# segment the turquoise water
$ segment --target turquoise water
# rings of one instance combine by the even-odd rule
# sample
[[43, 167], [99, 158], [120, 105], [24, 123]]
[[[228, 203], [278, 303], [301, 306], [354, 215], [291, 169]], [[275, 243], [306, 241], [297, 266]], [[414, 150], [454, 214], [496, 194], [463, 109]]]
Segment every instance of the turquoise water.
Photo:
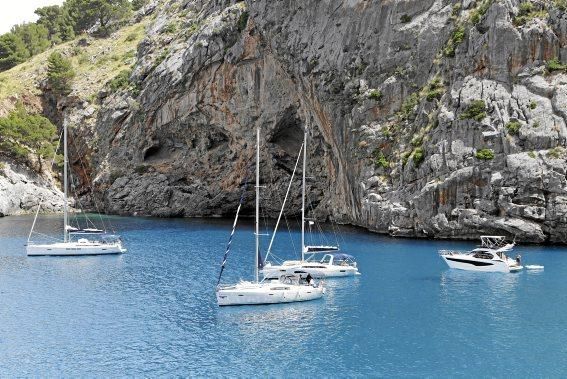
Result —
[[[217, 308], [213, 290], [230, 228], [231, 220], [176, 220], [129, 218], [113, 218], [130, 251], [122, 256], [92, 257], [25, 257], [24, 248], [31, 217], [0, 218], [0, 372], [2, 377], [25, 376], [85, 376], [89, 377], [134, 376], [289, 376], [482, 377], [558, 377], [567, 374], [567, 249], [563, 247], [518, 246], [525, 262], [545, 265], [545, 271], [508, 274], [462, 272], [449, 270], [437, 255], [438, 248], [470, 248], [473, 243], [393, 239], [350, 228], [342, 229], [344, 250], [357, 257], [362, 277], [327, 280], [327, 294], [323, 300], [287, 305]], [[247, 225], [236, 235], [224, 280], [251, 279], [253, 263], [251, 225]], [[292, 244], [285, 232], [275, 248], [279, 255]], [[60, 219], [48, 216], [42, 223], [47, 230], [56, 230]], [[294, 244], [299, 244], [299, 234], [293, 231]]]

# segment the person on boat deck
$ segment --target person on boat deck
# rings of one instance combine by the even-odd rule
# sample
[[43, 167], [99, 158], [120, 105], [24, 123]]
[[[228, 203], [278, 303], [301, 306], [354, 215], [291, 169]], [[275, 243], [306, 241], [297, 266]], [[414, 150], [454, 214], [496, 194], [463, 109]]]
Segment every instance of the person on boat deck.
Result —
[[313, 278], [309, 272], [307, 276], [306, 275], [306, 280], [309, 285], [313, 285]]

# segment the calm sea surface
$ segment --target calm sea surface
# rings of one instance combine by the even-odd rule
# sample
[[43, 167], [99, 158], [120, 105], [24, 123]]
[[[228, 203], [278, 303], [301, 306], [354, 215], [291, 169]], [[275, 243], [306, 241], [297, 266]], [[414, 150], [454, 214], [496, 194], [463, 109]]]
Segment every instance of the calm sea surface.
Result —
[[[24, 376], [109, 377], [119, 376], [308, 377], [373, 376], [462, 377], [565, 377], [567, 373], [567, 248], [558, 247], [517, 246], [526, 264], [545, 264], [544, 272], [522, 272], [514, 274], [476, 273], [449, 270], [436, 253], [439, 248], [471, 248], [474, 243], [393, 239], [350, 228], [341, 229], [343, 250], [357, 256], [362, 277], [327, 280], [327, 295], [321, 300], [299, 304], [218, 308], [214, 294], [219, 265], [231, 227], [231, 220], [174, 220], [115, 217], [110, 219], [122, 235], [129, 252], [121, 256], [93, 257], [26, 257], [24, 247], [32, 220], [29, 216], [0, 218], [0, 377]], [[252, 225], [247, 221], [236, 236], [223, 281], [228, 283], [252, 277], [253, 247]], [[294, 258], [293, 247], [299, 245], [299, 232], [279, 234], [275, 250], [280, 257]], [[59, 216], [42, 217], [39, 229], [53, 234], [61, 224]]]

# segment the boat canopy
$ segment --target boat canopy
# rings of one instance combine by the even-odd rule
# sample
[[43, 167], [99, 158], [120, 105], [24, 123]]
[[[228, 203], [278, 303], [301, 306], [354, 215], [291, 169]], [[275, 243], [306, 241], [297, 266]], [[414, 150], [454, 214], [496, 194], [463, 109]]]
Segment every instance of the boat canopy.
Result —
[[100, 229], [92, 228], [87, 228], [81, 229], [73, 227], [74, 226], [67, 225], [66, 227], [66, 231], [70, 234], [101, 234], [105, 233], [105, 231]]
[[332, 255], [335, 261], [338, 260], [353, 260], [353, 262], [355, 258], [351, 255], [343, 253], [331, 253], [328, 255]]

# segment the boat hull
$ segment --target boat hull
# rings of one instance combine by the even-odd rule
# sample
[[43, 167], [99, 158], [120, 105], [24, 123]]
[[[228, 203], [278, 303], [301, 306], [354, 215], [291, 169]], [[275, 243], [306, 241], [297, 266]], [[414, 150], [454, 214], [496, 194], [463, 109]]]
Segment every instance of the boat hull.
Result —
[[261, 272], [265, 279], [274, 279], [278, 278], [282, 275], [300, 275], [304, 278], [308, 274], [315, 278], [322, 278], [343, 277], [359, 275], [358, 269], [356, 267], [348, 266], [326, 265], [312, 264], [314, 265], [299, 264], [298, 265], [288, 266], [284, 265], [270, 266], [265, 267]]
[[26, 247], [27, 256], [78, 256], [101, 255], [121, 254], [127, 251], [119, 244], [108, 244], [86, 243], [76, 243], [73, 242], [69, 243], [43, 244], [40, 245], [30, 244]]
[[219, 306], [252, 305], [259, 305], [298, 302], [314, 300], [321, 298], [324, 293], [324, 288], [306, 285], [286, 284], [277, 282], [275, 283], [243, 283], [232, 286], [218, 288], [216, 293], [217, 301]]
[[450, 268], [462, 270], [485, 272], [510, 272], [510, 267], [506, 262], [498, 260], [480, 259], [464, 255], [442, 255], [443, 260], [445, 261]]

